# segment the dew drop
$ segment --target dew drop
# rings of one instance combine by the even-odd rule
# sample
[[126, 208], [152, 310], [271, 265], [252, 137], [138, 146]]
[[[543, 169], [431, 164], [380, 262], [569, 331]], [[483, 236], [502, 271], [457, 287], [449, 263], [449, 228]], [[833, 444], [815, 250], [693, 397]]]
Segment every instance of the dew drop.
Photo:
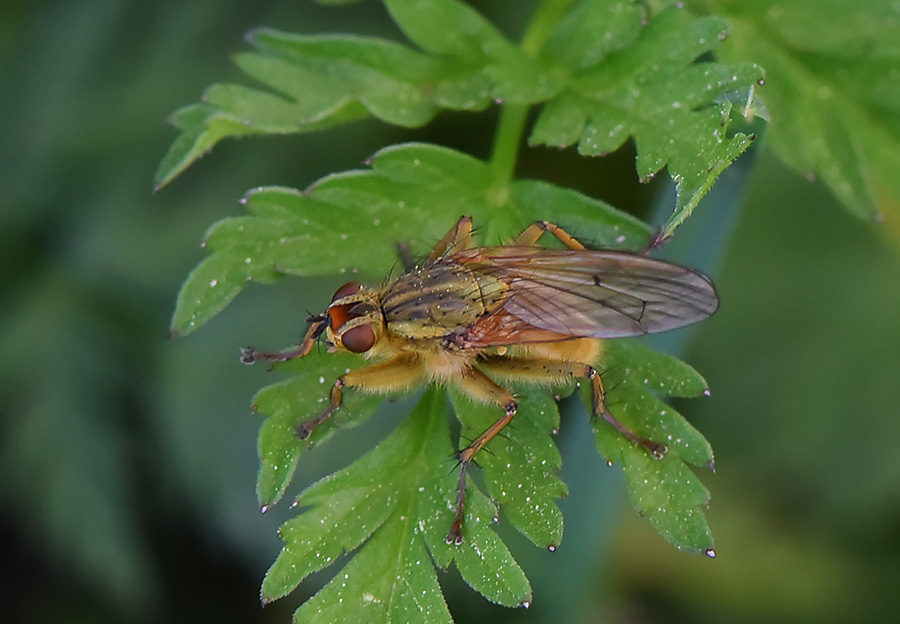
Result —
[[531, 605], [531, 601], [523, 601], [519, 606], [525, 609], [529, 609]]
[[218, 281], [215, 279], [214, 279], [209, 282], [209, 286], [211, 287], [215, 287], [217, 285]]
[[262, 505], [260, 509], [260, 513], [263, 514], [267, 512], [269, 508], [269, 505]]
[[710, 548], [705, 551], [706, 555], [711, 558], [715, 558], [716, 556], [714, 549]]
[[706, 396], [711, 396], [711, 393], [708, 387], [703, 390], [703, 395]]
[[547, 548], [549, 552], [555, 552], [557, 548], [557, 546], [555, 545], [549, 545]]

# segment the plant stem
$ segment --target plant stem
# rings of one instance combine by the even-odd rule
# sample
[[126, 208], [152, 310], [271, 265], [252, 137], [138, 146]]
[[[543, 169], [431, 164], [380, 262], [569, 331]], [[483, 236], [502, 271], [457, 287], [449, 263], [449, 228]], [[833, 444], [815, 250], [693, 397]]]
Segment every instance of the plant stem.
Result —
[[[499, 185], [505, 186], [512, 180], [516, 163], [518, 150], [524, 131], [529, 105], [520, 103], [509, 103], [502, 106], [492, 149], [491, 166], [495, 181]], [[569, 12], [575, 0], [546, 0], [538, 6], [519, 46], [525, 54], [532, 57], [536, 56], [561, 19]]]
[[520, 45], [523, 52], [532, 57], [537, 56], [547, 39], [558, 24], [570, 11], [576, 0], [544, 0], [537, 8]]
[[495, 184], [505, 187], [512, 180], [517, 159], [518, 150], [522, 137], [529, 107], [525, 104], [514, 103], [501, 106], [500, 114], [494, 140], [490, 166], [493, 173]]

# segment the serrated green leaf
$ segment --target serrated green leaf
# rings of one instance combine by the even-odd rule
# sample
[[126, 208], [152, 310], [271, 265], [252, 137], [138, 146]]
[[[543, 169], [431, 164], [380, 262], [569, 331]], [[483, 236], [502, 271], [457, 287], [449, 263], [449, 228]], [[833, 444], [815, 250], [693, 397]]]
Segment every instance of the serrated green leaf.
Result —
[[661, 460], [654, 459], [642, 449], [632, 446], [622, 454], [622, 464], [632, 504], [651, 524], [665, 540], [684, 551], [714, 555], [713, 540], [704, 512], [709, 502], [709, 492], [686, 465], [676, 457], [666, 457]]
[[635, 249], [645, 244], [651, 234], [648, 226], [598, 200], [542, 182], [516, 181], [507, 186], [495, 184], [487, 164], [456, 151], [428, 144], [407, 144], [388, 147], [371, 158], [371, 169], [327, 176], [304, 192], [272, 186], [250, 192], [244, 199], [251, 216], [226, 218], [208, 230], [204, 247], [212, 254], [189, 275], [179, 296], [172, 324], [173, 334], [186, 335], [220, 312], [250, 281], [270, 282], [280, 275], [326, 275], [356, 273], [377, 283], [397, 266], [397, 242], [408, 243], [416, 254], [425, 254], [463, 213], [473, 216], [484, 242], [498, 243], [512, 238], [533, 221], [547, 218], [551, 211], [576, 233], [590, 232], [591, 241], [611, 247]]
[[[693, 210], [719, 174], [750, 145], [751, 136], [726, 134], [732, 107], [727, 100], [732, 92], [745, 90], [762, 78], [761, 70], [753, 64], [694, 63], [698, 57], [713, 50], [727, 31], [726, 23], [715, 18], [690, 18], [686, 11], [670, 8], [646, 23], [642, 9], [624, 0], [586, 0], [573, 10], [550, 35], [537, 59], [530, 58], [469, 6], [456, 0], [386, 0], [385, 4], [398, 25], [423, 53], [386, 40], [349, 35], [297, 36], [270, 30], [255, 31], [250, 39], [260, 53], [238, 55], [237, 62], [247, 72], [280, 95], [232, 85], [215, 86], [206, 94], [203, 118], [194, 112], [157, 172], [157, 187], [163, 185], [224, 136], [263, 132], [309, 132], [369, 115], [407, 128], [425, 124], [442, 108], [479, 111], [493, 100], [531, 105], [546, 102], [529, 139], [531, 143], [564, 146], [577, 144], [581, 154], [594, 155], [614, 151], [631, 136], [638, 145], [637, 171], [642, 178], [650, 178], [666, 165], [676, 183], [677, 197], [674, 213], [660, 231], [665, 239]], [[540, 37], [528, 42], [527, 48], [540, 49]]]
[[[661, 238], [669, 236], [692, 211], [723, 169], [747, 148], [752, 138], [741, 134], [728, 137], [727, 128], [732, 107], [719, 99], [731, 92], [747, 88], [762, 79], [761, 68], [749, 63], [727, 66], [709, 62], [697, 63], [698, 57], [715, 49], [727, 32], [727, 23], [715, 18], [693, 18], [685, 11], [673, 6], [648, 21], [638, 32], [643, 16], [632, 4], [615, 0], [584, 2], [577, 11], [584, 16], [584, 25], [565, 19], [547, 45], [548, 62], [557, 62], [568, 74], [565, 89], [543, 107], [528, 142], [563, 147], [577, 143], [580, 154], [601, 155], [618, 149], [629, 137], [634, 137], [638, 149], [637, 170], [642, 179], [652, 177], [665, 165], [676, 183], [677, 197], [674, 213], [661, 229]], [[591, 26], [603, 22], [604, 39], [617, 42], [623, 47], [616, 48], [611, 44], [598, 44], [590, 48], [590, 62], [578, 49]]]
[[[692, 552], [706, 552], [712, 549], [712, 538], [703, 511], [708, 502], [708, 492], [686, 465], [714, 467], [712, 449], [704, 437], [675, 410], [657, 398], [655, 392], [677, 396], [694, 396], [704, 393], [707, 384], [691, 367], [671, 357], [655, 353], [631, 340], [612, 340], [605, 343], [603, 380], [607, 388], [608, 408], [615, 418], [641, 436], [666, 445], [666, 455], [660, 460], [655, 459], [643, 448], [629, 441], [601, 419], [594, 419], [594, 431], [598, 449], [610, 462], [621, 461], [633, 504], [665, 539], [680, 549]], [[581, 393], [589, 406], [589, 391], [585, 388]]]
[[348, 467], [309, 487], [297, 501], [308, 509], [282, 527], [281, 534], [286, 546], [265, 577], [262, 590], [264, 602], [285, 596], [308, 575], [333, 563], [342, 553], [360, 549], [330, 583], [296, 611], [297, 622], [373, 622], [450, 621], [427, 549], [433, 549], [435, 561], [444, 568], [455, 557], [465, 580], [491, 600], [513, 607], [530, 599], [530, 589], [523, 573], [490, 529], [493, 507], [481, 496], [474, 496], [466, 517], [467, 542], [455, 547], [434, 538], [436, 534], [445, 535], [452, 519], [451, 501], [455, 499], [455, 475], [445, 467], [451, 451], [444, 393], [432, 389], [420, 402], [399, 428], [374, 449]]
[[198, 104], [183, 108], [172, 116], [173, 122], [182, 132], [175, 140], [163, 158], [154, 177], [154, 189], [157, 191], [211, 149], [217, 142], [226, 137], [254, 133], [253, 129], [241, 123], [239, 119], [217, 111], [203, 104]]
[[895, 3], [883, 0], [861, 3], [850, 0], [802, 0], [786, 3], [764, 0], [753, 0], [739, 3], [713, 2], [734, 24], [731, 37], [720, 50], [721, 58], [752, 60], [766, 67], [766, 85], [761, 91], [772, 119], [767, 141], [783, 160], [800, 173], [821, 179], [844, 205], [856, 215], [872, 218], [880, 211], [896, 223], [900, 204], [900, 181], [896, 174], [900, 165], [900, 74], [896, 69], [900, 63], [900, 24]]
[[587, 0], [578, 3], [560, 23], [543, 47], [542, 54], [574, 72], [591, 67], [603, 61], [609, 54], [626, 46], [636, 38], [642, 29], [645, 18], [644, 10], [637, 4], [626, 0], [610, 1]]
[[[238, 55], [235, 60], [242, 69], [278, 94], [233, 85], [213, 85], [204, 96], [204, 104], [189, 107], [174, 119], [182, 133], [164, 158], [155, 176], [155, 186], [159, 189], [224, 137], [258, 133], [299, 133], [319, 130], [371, 115], [386, 122], [406, 127], [423, 126], [442, 108], [458, 110], [481, 110], [497, 99], [517, 100], [539, 99], [547, 89], [546, 80], [538, 80], [539, 72], [525, 56], [485, 22], [468, 44], [480, 46], [478, 36], [490, 36], [491, 42], [471, 58], [466, 54], [450, 58], [420, 53], [406, 46], [381, 39], [349, 35], [300, 36], [267, 29], [255, 30], [248, 39], [260, 52]], [[398, 7], [399, 14], [411, 9], [414, 13], [430, 2], [417, 0]], [[515, 64], [516, 71], [503, 73], [491, 68], [491, 63]], [[449, 34], [449, 23], [440, 23], [440, 29]], [[472, 11], [456, 7], [453, 11]]]
[[171, 326], [172, 336], [181, 336], [189, 334], [227, 306], [245, 286], [247, 281], [255, 278], [262, 281], [270, 281], [274, 277], [270, 268], [254, 266], [249, 263], [239, 264], [232, 257], [224, 254], [214, 253], [201, 262], [189, 275], [179, 294]]
[[[489, 445], [476, 461], [482, 470], [490, 497], [499, 504], [512, 525], [535, 544], [544, 548], [557, 546], [561, 542], [563, 525], [561, 512], [553, 500], [566, 495], [568, 490], [557, 474], [561, 466], [559, 453], [550, 436], [559, 428], [559, 417], [556, 405], [547, 392], [525, 386], [517, 389], [516, 395], [519, 405], [516, 417]], [[476, 404], [454, 391], [452, 395], [454, 409], [463, 426], [460, 447], [464, 446], [487, 428], [502, 415], [496, 406]]]
[[409, 38], [421, 48], [440, 58], [452, 58], [456, 63], [480, 68], [480, 73], [487, 79], [484, 84], [492, 99], [505, 102], [534, 103], [550, 97], [562, 86], [558, 79], [545, 71], [470, 6], [456, 0], [385, 0], [385, 4], [397, 24]]
[[351, 392], [343, 402], [340, 412], [314, 430], [308, 441], [300, 441], [296, 434], [296, 426], [302, 422], [318, 416], [328, 405], [332, 384], [349, 369], [361, 366], [360, 358], [347, 354], [327, 354], [313, 352], [308, 355], [276, 366], [279, 371], [297, 373], [292, 378], [266, 387], [255, 396], [253, 402], [254, 409], [267, 416], [260, 429], [258, 446], [261, 463], [257, 486], [257, 493], [260, 504], [265, 508], [280, 500], [291, 480], [303, 449], [323, 443], [338, 427], [350, 427], [360, 423], [374, 412], [383, 397]]

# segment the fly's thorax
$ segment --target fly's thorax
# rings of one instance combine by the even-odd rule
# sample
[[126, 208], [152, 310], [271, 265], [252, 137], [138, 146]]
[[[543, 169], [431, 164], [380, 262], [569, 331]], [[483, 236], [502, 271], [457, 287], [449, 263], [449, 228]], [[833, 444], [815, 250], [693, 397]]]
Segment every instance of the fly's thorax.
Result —
[[332, 302], [322, 317], [327, 317], [326, 337], [335, 349], [341, 349], [357, 353], [367, 353], [376, 346], [384, 332], [384, 320], [377, 291], [354, 282], [350, 282], [344, 285], [335, 292]]
[[416, 269], [403, 275], [385, 290], [381, 300], [383, 315], [388, 333], [415, 340], [435, 339], [463, 331], [498, 308], [502, 302], [507, 288], [503, 282], [495, 278], [449, 260], [443, 260], [434, 264]]

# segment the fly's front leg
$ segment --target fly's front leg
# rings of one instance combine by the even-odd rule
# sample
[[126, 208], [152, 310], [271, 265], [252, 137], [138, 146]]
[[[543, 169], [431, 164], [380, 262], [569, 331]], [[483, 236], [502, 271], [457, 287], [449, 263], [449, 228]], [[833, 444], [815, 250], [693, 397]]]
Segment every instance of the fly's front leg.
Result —
[[385, 362], [353, 370], [339, 377], [332, 388], [329, 404], [321, 414], [298, 425], [295, 430], [298, 437], [302, 440], [307, 439], [315, 428], [330, 418], [343, 404], [343, 388], [357, 388], [371, 393], [386, 394], [408, 390], [422, 383], [424, 379], [424, 370], [419, 359], [412, 354], [401, 354]]
[[458, 388], [473, 399], [502, 407], [504, 414], [457, 454], [460, 471], [457, 487], [456, 509], [453, 523], [446, 539], [447, 543], [461, 544], [462, 540], [462, 527], [465, 509], [466, 483], [468, 469], [477, 453], [487, 445], [515, 416], [518, 405], [513, 395], [507, 390], [498, 385], [483, 373], [473, 368], [470, 368], [453, 381]]
[[260, 360], [267, 360], [273, 362], [281, 362], [307, 355], [311, 350], [317, 338], [324, 332], [327, 325], [327, 317], [323, 315], [308, 318], [310, 324], [306, 334], [298, 347], [289, 351], [274, 353], [260, 351], [252, 347], [246, 347], [241, 350], [241, 362], [245, 364], [250, 365]]
[[472, 221], [471, 217], [465, 215], [460, 217], [456, 223], [447, 233], [435, 246], [426, 258], [425, 265], [431, 264], [439, 258], [449, 253], [460, 251], [469, 247], [471, 242], [472, 225]]
[[564, 383], [579, 378], [586, 378], [591, 382], [592, 410], [594, 415], [602, 418], [630, 440], [643, 447], [656, 459], [661, 459], [667, 451], [666, 445], [652, 441], [637, 434], [613, 416], [606, 407], [606, 392], [600, 375], [593, 366], [579, 362], [557, 360], [546, 358], [524, 358], [493, 356], [485, 359], [482, 365], [485, 369], [507, 379], [524, 381], [532, 383]]
[[557, 239], [571, 249], [576, 250], [583, 250], [586, 248], [572, 236], [562, 228], [552, 223], [545, 221], [536, 221], [519, 235], [512, 245], [530, 246], [535, 244], [545, 232], [549, 232], [554, 235]]

